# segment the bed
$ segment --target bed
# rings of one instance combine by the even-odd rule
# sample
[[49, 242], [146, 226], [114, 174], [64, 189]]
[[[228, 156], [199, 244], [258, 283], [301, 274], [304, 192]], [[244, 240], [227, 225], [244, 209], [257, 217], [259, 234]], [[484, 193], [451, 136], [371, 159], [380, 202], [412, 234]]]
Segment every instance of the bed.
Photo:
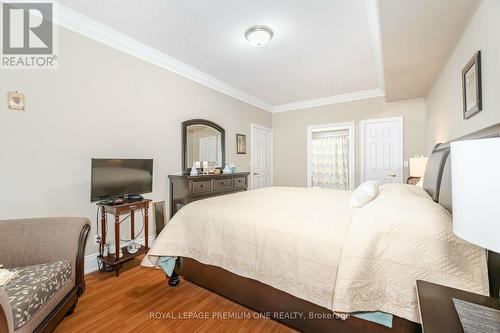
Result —
[[[418, 309], [414, 285], [417, 278], [488, 295], [488, 271], [485, 251], [455, 237], [451, 230], [451, 188], [448, 144], [436, 146], [429, 160], [424, 181], [424, 189], [402, 184], [388, 184], [383, 186], [378, 197], [362, 208], [352, 209], [348, 205], [350, 193], [320, 189], [286, 188], [271, 188], [204, 200], [190, 204], [177, 213], [160, 235], [143, 262], [143, 266], [155, 266], [158, 256], [176, 256], [181, 258], [175, 272], [195, 283], [304, 332], [420, 332]], [[395, 314], [391, 328], [354, 317], [344, 321], [332, 319], [332, 314], [377, 310]], [[495, 127], [466, 137], [473, 138], [495, 135], [499, 130]], [[304, 313], [298, 317], [282, 315], [285, 313]]]

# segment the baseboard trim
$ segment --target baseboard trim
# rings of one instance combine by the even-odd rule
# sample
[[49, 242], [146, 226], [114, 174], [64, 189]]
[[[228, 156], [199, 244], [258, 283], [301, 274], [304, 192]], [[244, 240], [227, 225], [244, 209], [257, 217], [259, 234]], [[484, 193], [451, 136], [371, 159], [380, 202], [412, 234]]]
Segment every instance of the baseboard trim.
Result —
[[[97, 252], [92, 254], [85, 256], [84, 261], [84, 266], [85, 268], [84, 273], [87, 274], [98, 271], [97, 258], [98, 254]], [[151, 247], [154, 243], [154, 239], [155, 240], [153, 235], [150, 235], [148, 241], [148, 242]], [[145, 238], [143, 237], [144, 238], [139, 238], [138, 241], [142, 244], [146, 243], [145, 242]]]

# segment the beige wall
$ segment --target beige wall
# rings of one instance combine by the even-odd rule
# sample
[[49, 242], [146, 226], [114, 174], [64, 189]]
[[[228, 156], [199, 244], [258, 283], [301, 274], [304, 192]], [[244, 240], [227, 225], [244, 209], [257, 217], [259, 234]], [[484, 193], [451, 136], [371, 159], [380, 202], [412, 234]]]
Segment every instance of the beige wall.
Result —
[[[193, 118], [206, 118], [219, 124], [226, 129], [227, 159], [242, 169], [249, 169], [250, 154], [236, 155], [236, 133], [250, 134], [250, 123], [271, 127], [271, 114], [109, 47], [61, 28], [59, 34], [59, 68], [55, 70], [22, 71], [18, 70], [1, 71], [0, 76], [0, 187], [0, 219], [11, 218], [51, 216], [85, 216], [95, 221], [96, 206], [90, 203], [90, 158], [97, 157], [154, 158], [154, 192], [146, 196], [155, 200], [167, 199], [167, 175], [181, 170], [181, 121]], [[26, 94], [26, 112], [6, 111], [6, 93], [17, 89]], [[96, 249], [90, 240], [86, 253], [94, 253]]]
[[[450, 140], [500, 122], [500, 18], [500, 0], [482, 0], [477, 10], [456, 47], [428, 95], [426, 99], [428, 106], [428, 152], [437, 143]], [[463, 119], [462, 89], [461, 72], [464, 67], [477, 50], [482, 50], [482, 57], [483, 111], [466, 120]]]
[[[417, 154], [425, 154], [425, 138], [426, 106], [423, 98], [391, 103], [386, 103], [384, 97], [372, 99], [325, 106], [301, 110], [273, 114], [274, 146], [274, 184], [278, 186], [307, 186], [307, 126], [314, 125], [355, 121], [356, 147], [356, 184], [359, 184], [360, 162], [360, 131], [359, 120], [399, 116], [404, 116], [404, 156], [405, 160]], [[405, 179], [407, 174], [405, 169]]]

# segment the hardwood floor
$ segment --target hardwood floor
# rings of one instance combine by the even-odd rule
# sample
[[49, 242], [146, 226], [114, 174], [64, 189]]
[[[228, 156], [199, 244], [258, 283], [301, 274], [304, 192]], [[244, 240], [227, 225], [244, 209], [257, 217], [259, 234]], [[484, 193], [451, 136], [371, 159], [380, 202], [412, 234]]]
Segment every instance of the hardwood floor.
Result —
[[[184, 280], [175, 288], [169, 287], [165, 276], [161, 270], [144, 268], [139, 266], [140, 258], [128, 262], [117, 279], [113, 273], [93, 273], [86, 275], [86, 281], [87, 289], [79, 301], [74, 313], [63, 320], [59, 325], [55, 332], [60, 333], [69, 332], [73, 333], [104, 332], [208, 332], [295, 332], [295, 331], [275, 321], [261, 317], [255, 312]], [[219, 318], [226, 315], [226, 319]]]

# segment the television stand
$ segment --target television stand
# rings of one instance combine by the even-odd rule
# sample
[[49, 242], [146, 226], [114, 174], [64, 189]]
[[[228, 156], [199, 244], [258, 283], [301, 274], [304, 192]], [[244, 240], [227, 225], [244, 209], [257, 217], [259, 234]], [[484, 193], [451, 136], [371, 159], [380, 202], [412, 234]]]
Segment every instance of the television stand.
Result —
[[[137, 256], [145, 253], [149, 250], [148, 243], [148, 213], [149, 205], [152, 200], [146, 199], [141, 199], [143, 200], [132, 202], [126, 202], [116, 205], [98, 204], [101, 208], [101, 241], [99, 251], [99, 256], [96, 258], [105, 264], [104, 265], [115, 271], [117, 276], [119, 276], [119, 271], [122, 266], [122, 263]], [[129, 253], [126, 246], [120, 247], [120, 216], [130, 214], [130, 238], [134, 240], [135, 236], [134, 224], [135, 222], [135, 212], [138, 210], [144, 210], [144, 236], [145, 240], [144, 245], [141, 246], [136, 253]], [[115, 245], [115, 253], [104, 256], [104, 249], [106, 242], [106, 229], [107, 217], [108, 213], [114, 217]], [[120, 257], [120, 249], [122, 253]]]

